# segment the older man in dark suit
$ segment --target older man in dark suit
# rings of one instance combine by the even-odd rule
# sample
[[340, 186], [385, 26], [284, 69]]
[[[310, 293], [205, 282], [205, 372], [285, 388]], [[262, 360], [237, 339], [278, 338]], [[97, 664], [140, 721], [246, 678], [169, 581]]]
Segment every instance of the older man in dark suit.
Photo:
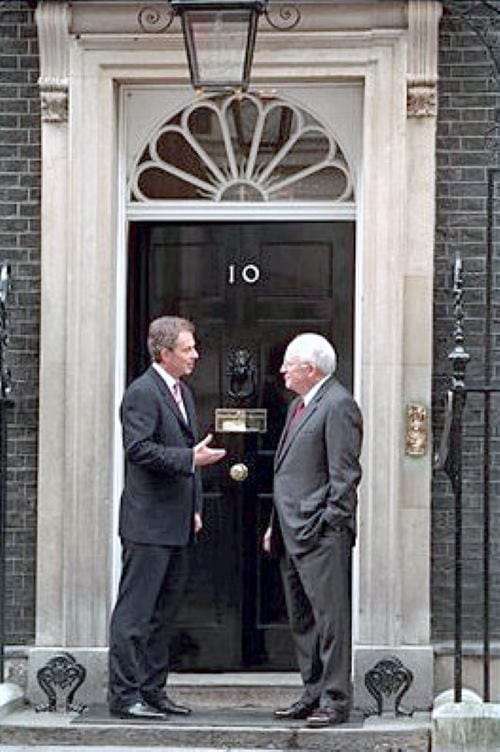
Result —
[[202, 500], [199, 468], [219, 461], [225, 454], [224, 450], [210, 448], [211, 434], [199, 442], [194, 402], [190, 390], [180, 380], [192, 372], [198, 359], [192, 323], [184, 319], [165, 316], [151, 322], [147, 343], [153, 364], [127, 388], [121, 407], [121, 416], [126, 463], [125, 484], [121, 502], [119, 532], [122, 542], [122, 572], [118, 595], [110, 626], [109, 685], [109, 705], [112, 714], [129, 719], [163, 719], [172, 714], [188, 714], [190, 709], [172, 701], [164, 692], [168, 669], [168, 645], [172, 624], [178, 609], [187, 578], [187, 546], [202, 526]]
[[304, 688], [303, 696], [290, 707], [274, 711], [277, 718], [307, 719], [308, 726], [319, 728], [341, 723], [348, 719], [351, 700], [351, 553], [356, 527], [357, 487], [361, 477], [359, 460], [362, 438], [362, 418], [358, 407], [350, 394], [333, 375], [336, 367], [336, 351], [325, 338], [317, 334], [301, 334], [287, 347], [282, 368], [286, 386], [299, 396], [291, 404], [275, 458], [274, 495], [274, 513], [264, 539], [264, 549], [279, 554], [288, 613]]

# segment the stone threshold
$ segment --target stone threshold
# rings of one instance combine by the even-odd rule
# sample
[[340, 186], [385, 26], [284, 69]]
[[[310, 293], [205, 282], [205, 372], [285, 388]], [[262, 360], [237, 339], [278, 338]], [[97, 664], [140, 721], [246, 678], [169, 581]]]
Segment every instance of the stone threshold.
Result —
[[173, 720], [160, 723], [144, 723], [113, 720], [107, 723], [82, 722], [75, 713], [37, 713], [31, 708], [24, 708], [13, 712], [0, 721], [0, 744], [36, 746], [49, 745], [62, 747], [67, 745], [123, 747], [127, 745], [175, 748], [240, 749], [286, 749], [333, 752], [371, 752], [375, 749], [387, 751], [396, 749], [402, 752], [428, 752], [430, 736], [430, 715], [422, 713], [410, 718], [372, 717], [351, 722], [335, 728], [322, 730], [307, 729], [302, 721], [274, 722], [269, 709], [258, 708], [206, 709], [194, 707], [192, 716], [182, 722]]
[[168, 681], [169, 685], [176, 686], [224, 686], [245, 687], [249, 686], [256, 687], [282, 687], [301, 688], [302, 684], [299, 672], [249, 672], [225, 672], [203, 673], [180, 673], [170, 672]]

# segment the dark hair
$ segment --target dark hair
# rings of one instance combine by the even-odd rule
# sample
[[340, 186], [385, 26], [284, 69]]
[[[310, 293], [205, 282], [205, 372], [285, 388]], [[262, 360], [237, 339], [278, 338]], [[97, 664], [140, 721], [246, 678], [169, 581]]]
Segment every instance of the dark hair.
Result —
[[183, 318], [171, 316], [164, 316], [153, 320], [150, 324], [148, 334], [147, 347], [152, 360], [158, 362], [161, 358], [161, 351], [164, 349], [173, 349], [179, 335], [183, 331], [194, 333], [194, 324], [188, 320]]

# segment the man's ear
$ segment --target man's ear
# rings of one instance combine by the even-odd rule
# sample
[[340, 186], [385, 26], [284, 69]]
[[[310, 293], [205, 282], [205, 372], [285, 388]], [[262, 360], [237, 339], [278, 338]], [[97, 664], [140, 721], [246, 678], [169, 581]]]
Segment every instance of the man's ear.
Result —
[[169, 362], [169, 354], [170, 352], [168, 348], [161, 348], [160, 353], [160, 358], [159, 362], [160, 364], [164, 364]]

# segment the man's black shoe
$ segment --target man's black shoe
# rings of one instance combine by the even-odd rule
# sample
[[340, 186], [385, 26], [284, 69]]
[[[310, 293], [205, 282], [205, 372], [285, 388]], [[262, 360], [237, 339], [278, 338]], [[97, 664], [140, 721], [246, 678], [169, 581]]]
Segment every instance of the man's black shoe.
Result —
[[168, 716], [163, 712], [142, 701], [138, 701], [129, 705], [118, 706], [109, 708], [111, 715], [124, 719], [135, 720], [165, 720]]
[[147, 702], [149, 706], [165, 714], [183, 715], [187, 715], [191, 713], [191, 709], [189, 707], [178, 704], [165, 695], [161, 695], [154, 698], [148, 698]]
[[318, 701], [313, 701], [304, 699], [300, 699], [289, 707], [275, 710], [274, 713], [274, 718], [287, 720], [292, 719], [306, 719], [318, 705]]
[[339, 725], [348, 721], [350, 713], [332, 708], [322, 707], [324, 708], [318, 708], [311, 713], [307, 718], [307, 726], [310, 728], [322, 728]]

